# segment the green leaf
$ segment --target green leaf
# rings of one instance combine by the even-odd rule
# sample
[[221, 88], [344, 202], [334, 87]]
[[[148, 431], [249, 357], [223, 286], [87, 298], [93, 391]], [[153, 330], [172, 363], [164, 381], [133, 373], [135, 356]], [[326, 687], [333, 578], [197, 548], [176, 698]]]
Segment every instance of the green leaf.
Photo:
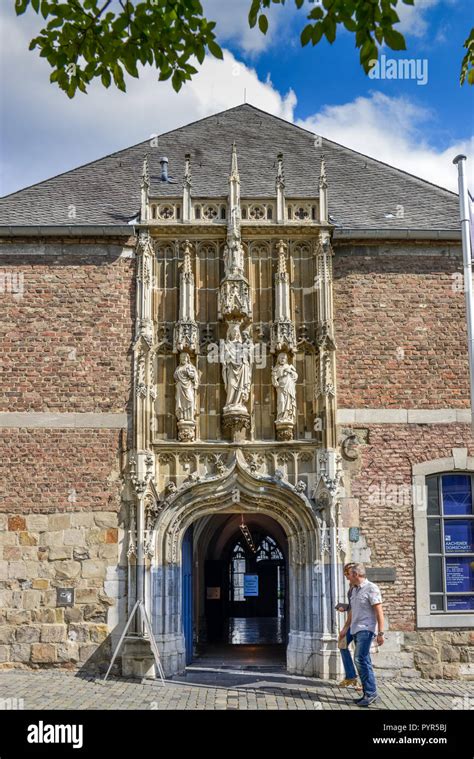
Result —
[[63, 20], [60, 18], [52, 18], [48, 23], [46, 28], [49, 30], [52, 30], [63, 25]]
[[40, 5], [40, 0], [31, 0], [31, 4], [36, 13], [40, 12], [39, 11]]
[[324, 24], [325, 30], [325, 35], [327, 39], [331, 44], [335, 41], [336, 35], [336, 22], [334, 16], [331, 15], [326, 17]]
[[171, 76], [173, 72], [171, 68], [169, 69], [162, 69], [160, 73], [159, 80], [159, 81], [163, 81], [168, 80]]
[[313, 26], [312, 24], [308, 24], [303, 30], [300, 37], [302, 46], [306, 46], [312, 38], [313, 30]]
[[249, 11], [248, 19], [249, 21], [249, 25], [252, 29], [256, 25], [259, 11], [261, 6], [260, 0], [253, 0]]
[[208, 48], [212, 55], [217, 58], [222, 60], [223, 58], [223, 54], [222, 50], [218, 44], [215, 41], [211, 40], [208, 43]]
[[258, 21], [259, 28], [262, 33], [265, 34], [267, 33], [269, 24], [268, 21], [267, 17], [264, 15], [260, 15]]
[[384, 32], [384, 38], [389, 47], [394, 50], [406, 50], [406, 45], [405, 40], [402, 34], [392, 29], [385, 29]]
[[182, 83], [182, 82], [179, 71], [175, 71], [172, 78], [172, 84], [173, 88], [177, 93], [181, 89]]
[[357, 24], [352, 18], [348, 18], [343, 21], [345, 28], [349, 31], [353, 33], [357, 31]]
[[313, 29], [312, 36], [312, 45], [314, 46], [319, 43], [324, 31], [322, 23], [318, 22], [314, 27]]
[[15, 5], [15, 9], [16, 15], [22, 15], [26, 10], [29, 4], [30, 0], [16, 0]]

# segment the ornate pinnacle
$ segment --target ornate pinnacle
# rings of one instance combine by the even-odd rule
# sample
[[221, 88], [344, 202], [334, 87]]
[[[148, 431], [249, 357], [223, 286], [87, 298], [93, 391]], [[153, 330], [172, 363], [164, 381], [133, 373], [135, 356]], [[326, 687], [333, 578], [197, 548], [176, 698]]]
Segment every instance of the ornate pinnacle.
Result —
[[190, 184], [191, 182], [191, 168], [190, 161], [191, 157], [189, 153], [185, 154], [185, 167], [184, 178], [185, 182], [186, 182]]
[[146, 186], [148, 188], [150, 183], [149, 180], [149, 174], [148, 155], [145, 155], [144, 162], [143, 160], [142, 177], [141, 186], [144, 187]]
[[327, 180], [324, 155], [321, 160], [321, 166], [320, 175], [319, 186], [324, 189], [327, 188]]
[[231, 166], [230, 180], [240, 181], [238, 169], [237, 152], [235, 140], [232, 145], [232, 149]]
[[278, 162], [277, 177], [276, 179], [277, 185], [284, 186], [284, 180], [283, 157], [283, 153], [279, 153], [277, 159]]
[[287, 268], [286, 263], [287, 265], [286, 257], [287, 245], [281, 239], [277, 245], [279, 258], [278, 263], [277, 275], [283, 275], [287, 273]]
[[185, 240], [184, 254], [183, 269], [183, 274], [192, 274], [191, 263], [191, 248], [189, 240]]

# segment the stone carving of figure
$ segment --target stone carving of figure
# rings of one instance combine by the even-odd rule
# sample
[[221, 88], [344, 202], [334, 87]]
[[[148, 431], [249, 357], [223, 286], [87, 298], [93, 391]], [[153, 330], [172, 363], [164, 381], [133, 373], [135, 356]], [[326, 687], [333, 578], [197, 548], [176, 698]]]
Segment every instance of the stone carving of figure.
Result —
[[223, 378], [226, 390], [226, 410], [234, 408], [242, 411], [243, 405], [249, 398], [251, 386], [251, 369], [252, 357], [251, 352], [252, 346], [248, 332], [243, 333], [245, 339], [243, 343], [239, 324], [231, 324], [228, 329], [227, 338], [224, 343], [223, 356]]
[[294, 424], [296, 421], [296, 383], [298, 379], [298, 375], [293, 365], [289, 364], [286, 353], [279, 353], [276, 364], [272, 370], [272, 383], [277, 392], [277, 422], [286, 422]]
[[176, 416], [179, 421], [194, 421], [196, 405], [196, 393], [199, 383], [198, 372], [195, 366], [191, 362], [189, 355], [183, 351], [180, 355], [179, 364], [175, 371], [174, 378], [176, 385]]
[[239, 239], [231, 239], [225, 247], [224, 252], [224, 259], [226, 275], [230, 276], [243, 273], [244, 263], [242, 246]]

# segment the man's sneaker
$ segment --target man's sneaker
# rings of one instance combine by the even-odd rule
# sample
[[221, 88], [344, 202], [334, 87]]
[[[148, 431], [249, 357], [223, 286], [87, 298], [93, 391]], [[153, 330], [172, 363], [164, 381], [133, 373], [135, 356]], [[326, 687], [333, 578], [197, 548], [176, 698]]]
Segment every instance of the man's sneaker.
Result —
[[376, 695], [372, 695], [374, 696], [365, 696], [361, 699], [356, 702], [359, 707], [367, 707], [378, 700], [378, 696]]
[[357, 684], [357, 678], [345, 678], [339, 683], [339, 687], [343, 687], [356, 686]]
[[358, 699], [353, 699], [353, 701], [355, 704], [359, 704], [361, 701], [365, 700], [366, 697], [364, 695], [357, 698]]

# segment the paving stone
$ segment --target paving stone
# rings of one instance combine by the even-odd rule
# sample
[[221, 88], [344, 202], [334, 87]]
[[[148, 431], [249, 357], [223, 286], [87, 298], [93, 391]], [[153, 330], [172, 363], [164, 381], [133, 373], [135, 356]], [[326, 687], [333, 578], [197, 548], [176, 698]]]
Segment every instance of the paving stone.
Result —
[[[314, 679], [294, 680], [278, 672], [271, 685], [269, 673], [242, 673], [241, 684], [236, 684], [236, 677], [224, 673], [213, 673], [213, 688], [203, 672], [202, 683], [195, 671], [166, 682], [164, 687], [158, 682], [141, 683], [130, 678], [111, 678], [104, 684], [90, 675], [86, 676], [73, 672], [8, 670], [0, 672], [0, 690], [4, 698], [13, 697], [25, 699], [25, 709], [40, 710], [45, 709], [194, 710], [337, 710], [358, 709], [353, 702], [355, 692], [351, 689], [340, 689], [335, 683]], [[428, 681], [407, 680], [380, 684], [380, 702], [370, 708], [380, 710], [448, 710], [453, 708], [453, 699], [461, 697], [474, 700], [474, 684], [463, 681], [443, 680]], [[45, 644], [35, 644], [35, 655], [50, 656]]]

